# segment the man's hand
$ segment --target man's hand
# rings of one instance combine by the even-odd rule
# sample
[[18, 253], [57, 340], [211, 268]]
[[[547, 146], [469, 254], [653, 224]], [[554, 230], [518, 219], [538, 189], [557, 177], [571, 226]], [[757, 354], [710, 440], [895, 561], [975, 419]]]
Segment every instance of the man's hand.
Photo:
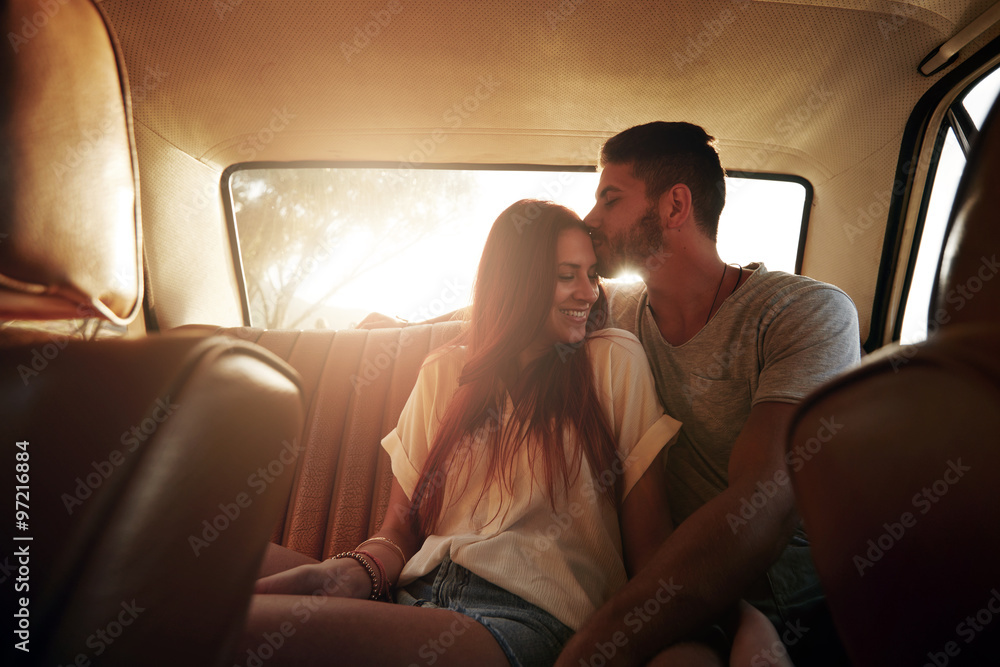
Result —
[[468, 319], [470, 315], [470, 308], [461, 308], [430, 319], [416, 322], [412, 322], [390, 317], [380, 313], [374, 312], [369, 314], [360, 322], [356, 325], [355, 329], [401, 328], [415, 325], [428, 324]]
[[410, 325], [408, 322], [376, 312], [373, 312], [364, 317], [355, 327], [357, 329], [397, 328], [402, 328]]
[[[729, 487], [682, 522], [643, 569], [620, 591], [594, 613], [564, 648], [556, 667], [577, 667], [602, 654], [606, 666], [644, 665], [662, 650], [710, 624], [733, 605], [781, 554], [796, 524], [794, 498], [784, 459], [784, 437], [794, 404], [767, 402], [754, 406], [732, 450], [729, 468]], [[772, 483], [776, 492], [747, 524], [734, 531], [727, 517], [739, 515], [742, 501], [757, 492], [757, 484]]]
[[371, 594], [371, 578], [362, 565], [352, 558], [341, 558], [297, 567], [257, 580], [254, 590], [256, 594], [312, 595], [321, 594], [333, 597], [344, 597], [360, 599], [367, 599]]

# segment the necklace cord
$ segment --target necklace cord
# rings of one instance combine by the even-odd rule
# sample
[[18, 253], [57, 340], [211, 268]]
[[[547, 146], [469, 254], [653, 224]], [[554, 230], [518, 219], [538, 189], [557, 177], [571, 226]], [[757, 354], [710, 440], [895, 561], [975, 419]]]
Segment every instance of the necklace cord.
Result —
[[[710, 306], [706, 320], [705, 325], [709, 324], [717, 300], [724, 282], [727, 271], [730, 265], [726, 264], [724, 267], [722, 275], [714, 298]], [[741, 264], [739, 267], [739, 276], [731, 291], [729, 297], [733, 294], [738, 287], [742, 278], [743, 268]]]
[[725, 264], [723, 268], [722, 276], [721, 276], [718, 287], [712, 302], [711, 302], [707, 317], [705, 323], [707, 325], [711, 318], [711, 316], [715, 307], [715, 304], [718, 299], [729, 265]]

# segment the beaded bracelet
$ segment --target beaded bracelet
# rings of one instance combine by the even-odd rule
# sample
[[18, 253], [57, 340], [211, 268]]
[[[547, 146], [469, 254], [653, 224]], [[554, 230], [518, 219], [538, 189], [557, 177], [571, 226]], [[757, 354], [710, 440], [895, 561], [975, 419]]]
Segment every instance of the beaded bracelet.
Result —
[[389, 547], [395, 550], [401, 559], [401, 563], [405, 566], [406, 560], [404, 553], [401, 547], [389, 538], [380, 536], [376, 536], [369, 538], [357, 546], [356, 549], [360, 549], [370, 542], [378, 542], [386, 544]]
[[[364, 567], [371, 580], [371, 594], [369, 599], [374, 600], [378, 600], [382, 590], [382, 586], [378, 580], [378, 575], [366, 559], [364, 554], [354, 551], [349, 551], [345, 552], [341, 552], [330, 559], [352, 558]], [[384, 578], [384, 568], [379, 568], [383, 570], [383, 580]]]
[[390, 586], [384, 566], [380, 560], [368, 551], [358, 551], [358, 553], [371, 560], [375, 565], [379, 574], [381, 584], [378, 589], [377, 596], [372, 598], [379, 600], [389, 600], [389, 590]]

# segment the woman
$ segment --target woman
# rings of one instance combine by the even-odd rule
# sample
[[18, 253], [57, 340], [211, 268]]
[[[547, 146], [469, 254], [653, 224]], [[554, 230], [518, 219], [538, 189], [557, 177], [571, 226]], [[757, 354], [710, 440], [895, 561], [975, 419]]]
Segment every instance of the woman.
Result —
[[[379, 532], [352, 551], [260, 579], [252, 605], [244, 655], [249, 658], [265, 638], [273, 649], [267, 664], [320, 664], [335, 657], [338, 663], [384, 665], [550, 665], [575, 629], [650, 558], [670, 529], [659, 454], [678, 432], [680, 424], [662, 413], [641, 345], [630, 333], [587, 326], [602, 310], [594, 250], [585, 228], [576, 214], [555, 204], [524, 199], [505, 210], [493, 225], [479, 266], [469, 327], [456, 342], [429, 355], [395, 429], [383, 441], [394, 472], [389, 511]], [[388, 598], [395, 587], [395, 605], [371, 601]]]

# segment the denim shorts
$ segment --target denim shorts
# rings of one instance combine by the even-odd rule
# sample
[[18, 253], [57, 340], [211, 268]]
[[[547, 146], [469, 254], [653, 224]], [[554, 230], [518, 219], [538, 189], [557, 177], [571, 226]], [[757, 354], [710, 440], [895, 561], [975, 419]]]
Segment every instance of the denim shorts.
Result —
[[447, 556], [435, 570], [397, 590], [396, 603], [407, 605], [449, 609], [470, 617], [484, 626], [493, 635], [513, 667], [549, 666], [554, 663], [566, 642], [572, 637], [574, 631], [540, 608], [474, 574], [465, 568], [453, 562]]

